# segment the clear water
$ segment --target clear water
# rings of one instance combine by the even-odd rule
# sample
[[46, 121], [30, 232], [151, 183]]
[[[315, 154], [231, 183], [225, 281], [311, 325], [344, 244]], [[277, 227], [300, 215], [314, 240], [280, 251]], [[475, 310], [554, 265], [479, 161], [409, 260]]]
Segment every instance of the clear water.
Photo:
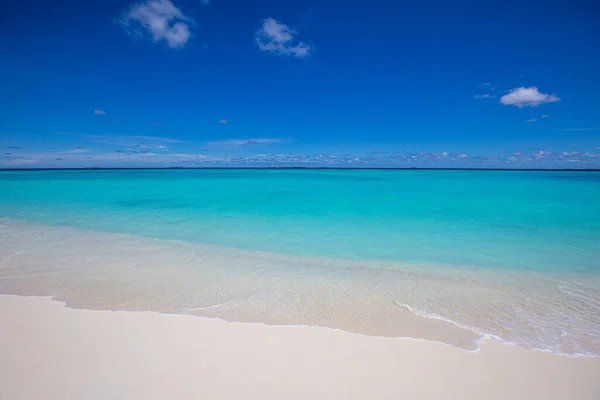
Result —
[[[0, 244], [7, 249], [0, 258], [4, 279], [0, 281], [0, 290], [49, 292], [84, 306], [111, 304], [118, 291], [121, 308], [162, 309], [152, 298], [152, 293], [169, 312], [189, 312], [226, 318], [274, 323], [302, 323], [332, 326], [365, 333], [425, 337], [457, 345], [475, 338], [452, 329], [460, 326], [478, 334], [488, 334], [529, 347], [569, 353], [600, 354], [600, 191], [600, 172], [324, 170], [138, 170], [132, 171], [0, 171], [0, 216], [6, 219], [1, 231]], [[103, 275], [117, 289], [94, 294], [94, 302], [85, 293], [100, 289], [99, 279], [85, 279], [84, 291], [74, 294], [65, 287], [81, 280], [85, 269], [65, 275], [66, 266], [82, 265]], [[187, 284], [169, 284], [169, 291], [145, 275], [161, 276], [166, 270], [174, 283], [186, 276]], [[34, 279], [45, 263], [52, 266], [53, 281]], [[143, 302], [133, 307], [132, 292], [147, 288]], [[358, 306], [369, 310], [363, 317], [340, 317], [355, 312]], [[125, 256], [124, 242], [144, 249]], [[183, 258], [175, 270], [166, 255]], [[380, 323], [394, 314], [399, 326]], [[221, 311], [225, 291], [230, 309]], [[122, 264], [120, 269], [103, 270], [111, 263]], [[78, 240], [77, 249], [64, 248]], [[16, 269], [37, 272], [16, 274]], [[324, 310], [335, 310], [335, 315], [323, 314]], [[441, 325], [431, 326], [433, 316]]]

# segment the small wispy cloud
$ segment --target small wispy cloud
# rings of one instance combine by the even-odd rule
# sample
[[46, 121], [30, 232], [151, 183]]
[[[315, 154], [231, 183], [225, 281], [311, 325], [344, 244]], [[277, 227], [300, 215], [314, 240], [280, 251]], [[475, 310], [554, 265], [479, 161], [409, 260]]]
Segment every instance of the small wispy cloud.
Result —
[[103, 110], [99, 109], [95, 109], [93, 112], [94, 115], [106, 115], [106, 112]]
[[42, 161], [41, 159], [19, 158], [13, 158], [15, 159], [10, 159], [2, 163], [2, 165], [11, 167], [29, 165], [40, 163]]
[[544, 158], [548, 156], [552, 155], [552, 152], [540, 150], [540, 151], [537, 152], [532, 155], [536, 158]]
[[194, 22], [192, 18], [187, 16], [169, 0], [149, 0], [132, 5], [123, 15], [120, 22], [132, 33], [141, 36], [150, 36], [153, 42], [166, 42], [169, 47], [174, 48], [183, 47], [188, 41], [191, 36], [190, 27]]
[[561, 155], [566, 157], [567, 156], [579, 156], [581, 153], [577, 151], [565, 151], [561, 153]]
[[554, 130], [561, 131], [600, 131], [600, 128], [559, 128]]
[[262, 21], [262, 25], [255, 35], [255, 42], [261, 50], [274, 53], [281, 55], [291, 56], [301, 58], [309, 56], [312, 49], [309, 45], [296, 39], [297, 32], [289, 27], [289, 26], [278, 21], [273, 18], [267, 18]]
[[116, 153], [135, 154], [163, 154], [168, 153], [169, 149], [167, 145], [161, 145], [154, 143], [144, 141], [139, 143], [134, 146], [130, 147], [125, 150], [117, 150]]
[[549, 118], [549, 115], [547, 114], [543, 114], [539, 117], [543, 119]]
[[479, 90], [485, 91], [488, 93], [477, 94], [472, 97], [475, 99], [491, 99], [496, 97], [496, 95], [492, 92], [496, 89], [493, 87], [491, 82], [483, 82], [477, 85], [477, 87], [481, 89]]
[[75, 149], [70, 150], [63, 152], [66, 154], [80, 154], [89, 153], [93, 151], [92, 149], [86, 148], [77, 148]]
[[275, 138], [257, 138], [253, 139], [234, 139], [220, 140], [209, 142], [208, 145], [213, 146], [238, 147], [244, 147], [258, 145], [263, 145], [278, 144], [283, 142], [283, 140]]
[[533, 123], [537, 121], [537, 119], [533, 118], [525, 120], [526, 123]]
[[169, 144], [184, 143], [184, 141], [180, 139], [138, 135], [88, 135], [82, 135], [88, 141], [96, 143], [101, 143], [125, 146], [129, 146], [137, 144], [140, 142], [144, 142], [148, 144], [156, 144], [165, 143]]
[[229, 124], [230, 121], [227, 119], [220, 119], [217, 121], [221, 124]]
[[509, 90], [509, 93], [501, 97], [500, 102], [505, 105], [512, 105], [521, 108], [529, 106], [534, 107], [546, 103], [556, 102], [560, 101], [560, 98], [553, 94], [540, 93], [537, 87], [520, 87]]
[[154, 145], [165, 144], [170, 144], [185, 143], [185, 141], [179, 139], [162, 137], [138, 135], [125, 135], [103, 134], [86, 134], [74, 132], [55, 132], [55, 134], [74, 136], [88, 142], [106, 144], [110, 144], [120, 146], [134, 146], [143, 142]]
[[162, 142], [169, 143], [185, 143], [185, 141], [183, 140], [173, 138], [169, 138], [150, 136], [143, 136], [138, 135], [134, 136], [122, 136], [123, 138], [128, 137], [126, 138], [131, 138], [148, 141]]

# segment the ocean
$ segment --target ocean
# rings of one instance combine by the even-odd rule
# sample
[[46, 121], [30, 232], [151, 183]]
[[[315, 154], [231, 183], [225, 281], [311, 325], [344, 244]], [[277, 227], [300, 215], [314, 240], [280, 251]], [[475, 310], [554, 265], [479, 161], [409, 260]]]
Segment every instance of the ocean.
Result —
[[214, 169], [169, 170], [104, 170], [0, 171], [0, 294], [49, 295], [74, 307], [94, 309], [139, 310], [191, 314], [234, 321], [287, 325], [316, 325], [372, 335], [440, 341], [467, 350], [475, 350], [482, 338], [491, 337], [528, 348], [564, 354], [600, 356], [600, 172], [564, 171], [365, 170]]

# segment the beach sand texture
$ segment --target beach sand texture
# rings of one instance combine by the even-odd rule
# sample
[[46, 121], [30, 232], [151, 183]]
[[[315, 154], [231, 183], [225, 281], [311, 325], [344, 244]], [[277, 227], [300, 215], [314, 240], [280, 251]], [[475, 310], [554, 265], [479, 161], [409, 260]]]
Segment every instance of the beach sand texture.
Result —
[[589, 357], [569, 357], [550, 354], [485, 340], [477, 352], [469, 352], [443, 344], [419, 340], [365, 336], [326, 328], [299, 326], [268, 326], [260, 324], [232, 323], [201, 317], [140, 312], [89, 311], [66, 308], [63, 303], [38, 297], [0, 296], [0, 400], [38, 399], [271, 399], [370, 399], [600, 399], [600, 359]]

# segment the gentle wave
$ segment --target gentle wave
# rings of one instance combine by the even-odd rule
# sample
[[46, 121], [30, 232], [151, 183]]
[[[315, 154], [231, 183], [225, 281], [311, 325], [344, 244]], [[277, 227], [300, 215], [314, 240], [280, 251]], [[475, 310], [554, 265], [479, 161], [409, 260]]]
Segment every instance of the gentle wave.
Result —
[[0, 221], [0, 294], [50, 295], [76, 308], [150, 311], [191, 314], [242, 322], [260, 322], [275, 325], [316, 325], [376, 336], [407, 337], [436, 341], [473, 351], [486, 336], [528, 348], [563, 354], [600, 356], [600, 277], [592, 274], [542, 274], [529, 271], [487, 269], [441, 265], [414, 265], [390, 262], [330, 259], [243, 250], [64, 227], [39, 225], [9, 220]]

